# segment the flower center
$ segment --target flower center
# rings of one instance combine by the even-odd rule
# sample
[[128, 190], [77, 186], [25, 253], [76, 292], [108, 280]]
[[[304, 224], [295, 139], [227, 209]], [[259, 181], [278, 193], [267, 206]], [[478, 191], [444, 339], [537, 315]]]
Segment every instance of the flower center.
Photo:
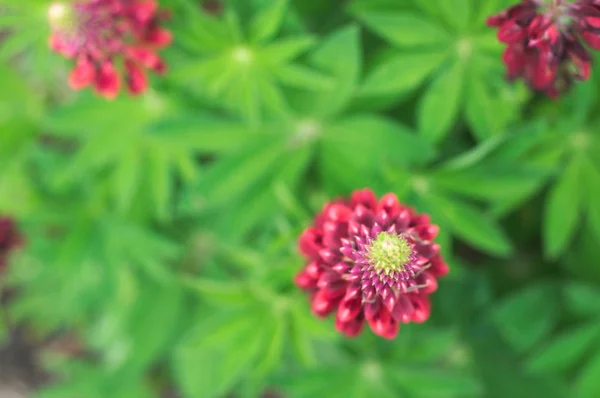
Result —
[[412, 260], [413, 250], [413, 246], [403, 237], [394, 233], [380, 232], [375, 239], [371, 241], [368, 251], [367, 258], [377, 272], [382, 272], [388, 274], [395, 271], [400, 272], [405, 271], [405, 266]]

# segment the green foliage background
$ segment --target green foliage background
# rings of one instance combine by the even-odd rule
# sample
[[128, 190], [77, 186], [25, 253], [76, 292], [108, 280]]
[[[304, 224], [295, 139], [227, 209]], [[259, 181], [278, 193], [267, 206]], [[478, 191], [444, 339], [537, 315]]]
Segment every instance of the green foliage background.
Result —
[[[208, 15], [197, 0], [161, 0], [161, 6], [171, 9], [175, 43], [164, 53], [171, 70], [143, 96], [107, 102], [88, 92], [74, 94], [65, 87], [70, 64], [47, 49], [46, 0], [0, 0], [0, 88], [0, 212], [18, 219], [28, 241], [0, 282], [4, 289], [17, 289], [3, 319], [26, 326], [37, 339], [75, 334], [87, 355], [69, 355], [51, 350], [40, 352], [40, 359], [57, 377], [37, 395], [46, 398], [148, 398], [176, 390], [182, 398], [257, 397], [269, 389], [288, 397], [508, 398], [553, 397], [599, 398], [600, 392], [600, 147], [597, 79], [582, 83], [557, 102], [533, 95], [520, 83], [506, 84], [496, 32], [485, 27], [485, 17], [515, 2], [507, 0], [229, 0], [221, 16]], [[391, 192], [431, 216], [441, 228], [440, 244], [452, 270], [435, 295], [431, 318], [425, 325], [404, 325], [395, 341], [384, 341], [367, 331], [352, 341], [334, 332], [333, 320], [317, 320], [291, 279], [303, 264], [295, 249], [296, 239], [325, 201], [367, 186], [379, 193]], [[0, 324], [0, 339], [6, 339], [9, 325]]]

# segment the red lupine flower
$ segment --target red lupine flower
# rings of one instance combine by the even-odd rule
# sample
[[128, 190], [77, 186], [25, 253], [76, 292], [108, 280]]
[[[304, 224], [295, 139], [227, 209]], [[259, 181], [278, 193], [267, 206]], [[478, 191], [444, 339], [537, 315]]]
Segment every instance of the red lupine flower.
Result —
[[502, 57], [507, 69], [507, 75], [510, 80], [521, 77], [534, 89], [544, 92], [551, 97], [555, 97], [569, 88], [574, 80], [585, 80], [589, 77], [591, 69], [591, 57], [578, 39], [583, 38], [591, 47], [600, 48], [600, 31], [597, 27], [600, 20], [600, 1], [592, 0], [582, 0], [578, 3], [571, 3], [564, 0], [522, 0], [521, 3], [487, 19], [487, 25], [498, 28], [498, 39], [508, 45]]
[[440, 246], [432, 241], [438, 233], [438, 227], [430, 223], [429, 215], [418, 214], [412, 209], [399, 203], [394, 194], [386, 194], [379, 200], [370, 189], [354, 191], [349, 200], [336, 200], [326, 205], [321, 213], [316, 216], [313, 226], [305, 230], [299, 239], [299, 249], [309, 262], [295, 278], [296, 285], [310, 293], [313, 313], [322, 317], [336, 311], [336, 329], [347, 336], [355, 336], [360, 333], [365, 320], [376, 334], [389, 339], [396, 337], [400, 323], [423, 322], [428, 319], [430, 312], [429, 295], [437, 289], [437, 278], [448, 273], [448, 267], [439, 253]]
[[48, 13], [52, 31], [50, 39], [50, 48], [66, 57], [75, 59], [75, 66], [69, 77], [69, 86], [76, 90], [92, 85], [99, 95], [111, 99], [117, 97], [122, 84], [120, 76], [124, 76], [126, 86], [131, 95], [141, 94], [148, 87], [146, 68], [162, 75], [166, 70], [166, 66], [157, 54], [158, 50], [169, 45], [172, 38], [170, 32], [159, 26], [161, 22], [167, 15], [159, 10], [156, 0], [81, 0], [70, 3], [55, 3], [50, 6]]
[[0, 217], [0, 272], [2, 272], [7, 265], [8, 261], [8, 256], [11, 251], [22, 244], [22, 238], [18, 232], [17, 227], [15, 223], [11, 218], [7, 217]]

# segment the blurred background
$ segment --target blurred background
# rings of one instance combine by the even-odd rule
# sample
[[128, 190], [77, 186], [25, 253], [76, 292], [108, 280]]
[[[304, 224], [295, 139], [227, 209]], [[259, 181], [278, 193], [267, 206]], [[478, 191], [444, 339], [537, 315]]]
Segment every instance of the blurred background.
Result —
[[[530, 92], [522, 82], [507, 83], [496, 31], [485, 26], [485, 18], [516, 2], [505, 0], [159, 0], [160, 7], [171, 14], [162, 25], [173, 33], [173, 43], [160, 53], [169, 69], [162, 77], [151, 73], [148, 88], [140, 97], [123, 92], [110, 101], [87, 89], [74, 93], [66, 82], [75, 62], [49, 50], [48, 0], [0, 0], [0, 398], [202, 398], [221, 397], [596, 398], [600, 396], [600, 154], [597, 65], [589, 79], [555, 101]], [[368, 186], [379, 195], [394, 192], [401, 201], [431, 215], [450, 271], [432, 297], [432, 316], [426, 323], [403, 325], [396, 340], [383, 340], [366, 328], [358, 338], [348, 339], [335, 331], [333, 318], [319, 319], [311, 314], [309, 299], [292, 282], [305, 263], [295, 248], [298, 237], [326, 202]]]

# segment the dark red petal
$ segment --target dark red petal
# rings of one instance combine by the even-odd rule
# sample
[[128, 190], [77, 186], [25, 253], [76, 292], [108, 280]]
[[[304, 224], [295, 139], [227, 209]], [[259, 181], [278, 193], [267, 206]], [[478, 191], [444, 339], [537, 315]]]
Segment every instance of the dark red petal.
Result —
[[296, 276], [294, 280], [295, 284], [299, 287], [303, 289], [307, 289], [316, 288], [317, 280], [318, 279], [313, 278], [304, 270], [299, 273]]
[[128, 49], [128, 56], [142, 65], [147, 68], [157, 71], [161, 70], [164, 66], [164, 65], [156, 53], [151, 50], [145, 48], [135, 47]]
[[117, 95], [119, 91], [120, 87], [120, 80], [116, 70], [112, 62], [110, 61], [105, 61], [100, 67], [97, 71], [95, 78], [95, 88], [98, 94], [108, 99], [114, 99]]
[[516, 46], [508, 46], [505, 50], [503, 54], [503, 60], [507, 68], [507, 74], [509, 79], [513, 79], [520, 75], [524, 69], [525, 63], [525, 56], [523, 52], [522, 46], [518, 45]]
[[340, 332], [349, 337], [354, 337], [359, 335], [361, 331], [364, 324], [364, 317], [359, 316], [347, 322], [344, 322], [336, 318], [335, 326], [336, 330]]
[[358, 190], [354, 192], [351, 196], [351, 206], [354, 208], [360, 204], [372, 210], [375, 210], [377, 206], [377, 198], [373, 191], [369, 189], [364, 189], [362, 190]]
[[597, 50], [600, 50], [600, 35], [596, 33], [589, 31], [585, 31], [581, 33], [581, 34], [583, 38], [589, 46]]
[[430, 243], [420, 242], [415, 245], [415, 246], [417, 253], [421, 256], [428, 259], [432, 258], [438, 253], [440, 249], [440, 245], [436, 243]]
[[396, 336], [398, 332], [399, 326], [398, 322], [392, 317], [390, 313], [385, 306], [380, 306], [379, 311], [373, 316], [369, 319], [370, 318], [366, 318], [369, 324], [374, 333], [383, 337], [387, 339], [392, 339]]
[[96, 78], [96, 66], [85, 56], [80, 56], [77, 60], [77, 62], [74, 68], [70, 73], [68, 82], [70, 87], [75, 90], [79, 90], [90, 85]]
[[158, 5], [156, 1], [151, 0], [147, 1], [142, 1], [134, 2], [131, 6], [134, 17], [137, 21], [142, 23], [146, 23], [152, 20], [158, 9]]
[[339, 222], [332, 221], [328, 221], [323, 224], [323, 244], [327, 247], [336, 249], [342, 246], [341, 238], [348, 236], [348, 224]]
[[416, 231], [420, 239], [428, 241], [434, 240], [439, 231], [439, 227], [436, 225], [428, 224], [430, 225], [420, 225], [416, 227]]
[[357, 317], [361, 313], [362, 309], [362, 297], [355, 297], [346, 295], [341, 301], [338, 308], [336, 318], [339, 321], [345, 323], [349, 322]]
[[322, 317], [326, 316], [334, 309], [337, 302], [334, 297], [333, 300], [325, 290], [319, 290], [313, 298], [312, 305], [312, 311], [317, 315]]
[[501, 26], [498, 32], [497, 36], [500, 41], [508, 44], [515, 43], [524, 38], [527, 34], [527, 30], [518, 25], [515, 20], [508, 20]]
[[311, 259], [317, 259], [319, 256], [318, 252], [323, 248], [322, 243], [322, 235], [319, 231], [314, 228], [308, 228], [304, 230], [298, 242], [298, 247], [301, 253]]
[[412, 321], [418, 323], [423, 323], [429, 318], [430, 314], [430, 304], [429, 300], [426, 296], [413, 294], [410, 298], [411, 302], [415, 309], [412, 316]]
[[173, 36], [171, 32], [165, 29], [157, 27], [155, 27], [149, 31], [146, 36], [146, 42], [151, 45], [158, 48], [162, 48], [167, 46], [172, 43]]
[[431, 259], [431, 267], [427, 270], [436, 277], [440, 277], [445, 275], [449, 272], [449, 268], [448, 266], [444, 261], [442, 257], [438, 254]]
[[320, 264], [316, 261], [312, 261], [306, 266], [305, 271], [310, 278], [316, 279], [320, 278], [321, 275], [324, 271], [323, 267], [319, 265]]
[[325, 263], [332, 264], [332, 265], [341, 261], [342, 259], [341, 252], [339, 252], [339, 250], [323, 249], [322, 248], [319, 252], [320, 257]]
[[326, 271], [321, 274], [318, 281], [317, 287], [321, 289], [325, 289], [333, 287], [337, 287], [342, 280], [340, 275], [333, 271]]
[[436, 291], [438, 287], [437, 281], [435, 277], [427, 271], [423, 271], [419, 276], [417, 280], [418, 285], [422, 285], [426, 286], [418, 290], [425, 294], [430, 294]]
[[415, 309], [409, 297], [405, 294], [401, 294], [398, 298], [397, 302], [391, 314], [393, 318], [400, 322], [405, 323], [409, 323], [412, 319], [413, 313]]
[[324, 217], [331, 221], [342, 222], [348, 222], [352, 215], [352, 210], [347, 206], [342, 203], [334, 203], [325, 207], [323, 213]]

